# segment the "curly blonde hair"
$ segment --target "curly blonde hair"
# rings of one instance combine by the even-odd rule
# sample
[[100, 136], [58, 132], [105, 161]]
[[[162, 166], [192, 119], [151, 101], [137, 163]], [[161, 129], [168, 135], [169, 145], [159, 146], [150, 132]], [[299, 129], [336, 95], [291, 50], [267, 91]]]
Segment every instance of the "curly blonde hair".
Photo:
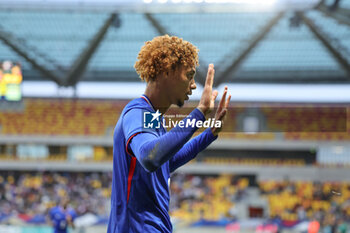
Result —
[[159, 74], [168, 72], [172, 70], [174, 71], [180, 64], [186, 67], [193, 67], [199, 65], [198, 58], [198, 49], [193, 45], [189, 42], [175, 36], [163, 35], [165, 36], [159, 36], [154, 38], [150, 41], [145, 42], [139, 53], [136, 61], [134, 67], [141, 79], [147, 81], [154, 80]]

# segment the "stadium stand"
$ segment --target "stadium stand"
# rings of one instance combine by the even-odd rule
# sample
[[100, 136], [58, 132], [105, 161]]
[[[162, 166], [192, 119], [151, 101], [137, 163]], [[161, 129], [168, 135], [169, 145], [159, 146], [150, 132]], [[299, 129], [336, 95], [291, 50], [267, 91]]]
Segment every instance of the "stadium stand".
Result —
[[[212, 62], [219, 65], [221, 70], [225, 70], [230, 63], [239, 53], [242, 48], [242, 44], [246, 44], [256, 31], [258, 29], [262, 27], [264, 22], [268, 20], [275, 15], [270, 13], [260, 14], [239, 13], [241, 14], [188, 14], [184, 15], [176, 14], [155, 14], [154, 17], [160, 22], [163, 27], [167, 28], [169, 33], [178, 35], [191, 41], [199, 47], [201, 57], [206, 65]], [[204, 38], [198, 35], [208, 30], [206, 29], [211, 28], [210, 32]], [[217, 34], [220, 34], [220, 43], [217, 42]], [[177, 24], [173, 24], [174, 21], [178, 22]]]
[[[216, 69], [216, 87], [239, 84], [322, 84], [330, 86], [335, 83], [349, 85], [350, 43], [349, 20], [341, 22], [335, 17], [340, 11], [326, 12], [317, 7], [310, 9], [294, 8], [282, 13], [257, 9], [239, 12], [239, 9], [218, 11], [202, 8], [184, 8], [181, 13], [168, 13], [175, 4], [148, 11], [138, 6], [132, 6], [126, 10], [103, 11], [98, 9], [82, 10], [83, 5], [73, 9], [58, 10], [51, 7], [38, 9], [12, 8], [9, 2], [6, 7], [0, 6], [0, 62], [10, 60], [21, 64], [24, 82], [52, 80], [59, 88], [73, 90], [72, 98], [63, 98], [58, 94], [48, 98], [24, 96], [22, 101], [12, 103], [0, 100], [0, 232], [30, 232], [29, 227], [45, 225], [47, 212], [62, 197], [68, 196], [80, 219], [93, 216], [93, 225], [101, 225], [100, 231], [82, 227], [75, 230], [81, 233], [96, 233], [105, 232], [110, 206], [112, 171], [112, 134], [121, 111], [128, 102], [125, 96], [121, 99], [81, 99], [76, 96], [78, 82], [140, 82], [133, 68], [138, 52], [145, 41], [166, 33], [182, 37], [198, 46], [200, 64], [196, 77], [197, 86], [201, 85], [207, 65], [214, 62]], [[339, 104], [328, 100], [325, 92], [325, 103], [305, 102], [302, 95], [298, 103], [277, 99], [268, 102], [258, 99], [254, 102], [240, 100], [231, 104], [220, 139], [184, 167], [172, 174], [170, 185], [171, 200], [170, 211], [176, 232], [224, 232], [265, 233], [290, 232], [347, 232], [350, 219], [349, 147], [350, 133], [350, 104], [339, 97]], [[76, 63], [88, 57], [78, 72], [76, 83], [66, 82]], [[93, 43], [106, 24], [107, 29], [90, 57], [84, 53]], [[187, 114], [197, 102], [186, 103], [184, 113], [175, 107], [167, 114]], [[350, 0], [341, 0], [338, 7], [346, 13], [350, 8]], [[334, 0], [324, 0], [322, 6], [330, 11]], [[26, 230], [16, 231], [5, 228], [22, 225]], [[181, 231], [180, 225], [191, 226], [189, 231]], [[45, 232], [34, 228], [33, 232], [50, 233], [48, 225]], [[33, 62], [49, 71], [44, 74]], [[58, 77], [58, 81], [50, 78], [48, 74]], [[167, 8], [166, 13], [157, 10]]]
[[322, 17], [322, 13], [321, 13], [317, 11], [312, 11], [307, 14], [315, 23], [322, 31], [325, 35], [331, 35], [331, 40], [334, 46], [339, 49], [339, 50], [344, 57], [349, 61], [350, 59], [350, 32], [347, 26], [348, 25], [341, 24], [334, 19], [326, 17]]
[[[330, 224], [335, 224], [335, 217], [340, 222], [346, 220], [347, 222], [350, 216], [348, 199], [349, 197], [349, 183], [333, 182], [315, 182], [295, 181], [285, 181], [258, 181], [259, 197], [268, 201], [268, 212], [269, 218], [275, 220], [280, 219], [278, 225], [279, 229], [293, 226], [308, 219], [316, 218], [321, 224], [321, 228], [325, 228]], [[249, 198], [249, 189], [251, 189], [247, 178], [236, 178], [232, 176], [223, 175], [218, 177], [204, 177], [193, 175], [189, 175], [186, 177], [180, 176], [173, 178], [172, 187], [175, 202], [172, 206], [172, 213], [174, 217], [187, 219], [194, 218], [198, 221], [218, 219], [232, 219], [231, 220], [237, 219], [235, 205]], [[211, 200], [200, 203], [201, 200]], [[207, 203], [214, 203], [208, 206]]]
[[2, 112], [0, 115], [0, 123], [2, 126], [2, 134], [9, 135], [17, 134], [18, 135], [93, 135], [97, 136], [112, 135], [114, 127], [121, 111], [126, 102], [121, 101], [119, 102], [114, 101], [84, 100], [46, 99], [28, 99], [24, 101], [24, 106], [21, 112]]
[[116, 65], [121, 71], [128, 71], [132, 67], [136, 60], [136, 56], [144, 42], [151, 39], [157, 35], [156, 31], [148, 21], [144, 20], [144, 16], [141, 14], [120, 14], [120, 20], [123, 24], [120, 28], [109, 31], [105, 39], [101, 44], [96, 53], [92, 58], [87, 69], [92, 70], [112, 71], [116, 69]]
[[0, 11], [0, 17], [2, 22], [1, 26], [1, 30], [11, 33], [13, 37], [26, 43], [26, 45], [31, 49], [28, 51], [34, 51], [33, 56], [40, 55], [35, 58], [43, 58], [41, 62], [46, 66], [54, 65], [53, 66], [69, 67], [73, 64], [74, 60], [84, 48], [108, 16], [108, 14], [94, 13], [89, 14], [76, 12], [41, 12], [35, 11], [31, 12], [25, 11]]
[[[258, 45], [244, 63], [238, 72], [249, 71], [249, 72], [256, 71], [264, 72], [265, 71], [283, 72], [284, 79], [291, 75], [295, 81], [299, 78], [303, 78], [305, 74], [309, 78], [317, 78], [321, 75], [329, 75], [328, 71], [339, 72], [339, 65], [332, 57], [328, 51], [322, 49], [323, 45], [316, 39], [308, 27], [304, 24], [300, 23], [294, 27], [290, 25], [291, 17], [295, 14], [291, 12], [279, 21], [279, 23], [267, 34], [267, 38]], [[267, 76], [259, 75], [259, 72], [254, 72], [262, 79], [267, 78]], [[320, 70], [326, 71], [322, 73], [316, 72]], [[293, 50], [288, 49], [291, 46]]]
[[1, 198], [0, 202], [1, 218], [1, 223], [9, 223], [17, 221], [24, 223], [28, 223], [41, 224], [46, 222], [47, 210], [56, 205], [58, 201], [64, 197], [69, 197], [71, 205], [75, 208], [79, 216], [89, 213], [99, 216], [102, 222], [105, 222], [108, 214], [111, 188], [111, 173], [95, 173], [91, 174], [83, 173], [35, 172], [21, 172], [1, 171], [0, 180]]
[[[321, 228], [325, 228], [331, 222], [335, 223], [331, 216], [337, 217], [337, 222], [350, 220], [350, 213], [348, 200], [350, 195], [348, 182], [329, 182], [283, 181], [258, 181], [256, 185], [250, 178], [224, 174], [212, 176], [208, 175], [182, 174], [176, 174], [172, 176], [171, 189], [172, 196], [170, 208], [171, 215], [175, 219], [199, 225], [211, 222], [221, 222], [227, 224], [239, 220], [241, 217], [238, 211], [242, 203], [248, 204], [251, 198], [265, 200], [268, 205], [262, 211], [271, 219], [275, 221], [280, 229], [288, 228], [308, 219], [316, 218], [321, 224]], [[79, 217], [91, 213], [99, 219], [95, 224], [103, 224], [108, 220], [108, 216], [111, 185], [111, 173], [107, 172], [88, 173], [62, 172], [27, 172], [1, 171], [0, 180], [1, 199], [0, 203], [1, 215], [0, 222], [4, 224], [19, 221], [25, 224], [40, 224], [45, 222], [45, 216], [49, 208], [55, 205], [58, 200], [65, 196], [70, 196], [71, 204], [76, 210]], [[256, 208], [252, 208], [248, 215], [258, 213]]]
[[[22, 109], [9, 110], [3, 109], [0, 116], [1, 133], [5, 135], [66, 135], [107, 136], [112, 135], [114, 127], [121, 111], [127, 102], [122, 100], [94, 100], [72, 99], [42, 99], [28, 98], [23, 100], [23, 105]], [[280, 132], [284, 132], [286, 139], [319, 139], [342, 140], [349, 139], [349, 129], [346, 128], [350, 121], [347, 116], [347, 105], [335, 105], [301, 104], [297, 105], [289, 104], [265, 104], [255, 105], [255, 108], [262, 112], [266, 124], [263, 128], [254, 134], [248, 134], [240, 127], [239, 116], [244, 114], [245, 109], [250, 108], [250, 104], [238, 104], [232, 105], [228, 113], [225, 125], [223, 137], [229, 137], [239, 139], [260, 139], [273, 140], [275, 137], [273, 133]], [[177, 108], [169, 109], [168, 116], [189, 114], [188, 109], [181, 110]]]
[[[175, 34], [192, 42], [198, 46], [201, 65], [199, 69], [203, 72], [210, 62], [216, 63], [218, 76], [230, 66], [250, 44], [256, 33], [263, 29], [266, 23], [276, 16], [276, 12], [242, 13], [198, 13], [176, 14], [152, 14], [153, 18], [164, 31], [160, 32], [144, 14], [138, 13], [119, 13], [86, 67], [87, 71], [82, 77], [82, 81], [101, 80], [139, 81], [132, 68], [139, 50], [143, 43], [161, 33]], [[299, 21], [295, 26], [291, 25], [291, 19], [296, 16], [294, 12], [286, 12], [277, 24], [268, 32], [266, 36], [250, 53], [232, 78], [227, 82], [242, 82], [246, 81], [265, 82], [272, 79], [278, 82], [294, 82], [332, 80], [338, 81], [346, 74], [333, 56], [313, 34], [307, 26]], [[0, 9], [1, 32], [40, 64], [55, 73], [61, 74], [68, 70], [88, 45], [109, 17], [107, 13], [96, 12], [62, 11], [47, 12], [38, 10], [34, 11], [17, 10], [9, 11]], [[333, 20], [320, 16], [317, 10], [309, 10], [306, 15], [311, 18], [317, 23], [326, 25], [322, 29], [332, 36], [332, 40], [344, 55], [349, 57], [346, 25], [340, 25]], [[11, 59], [21, 63], [28, 79], [47, 79], [37, 72], [27, 60], [10, 50], [0, 42], [3, 53], [0, 54], [0, 60]]]
[[322, 183], [301, 181], [297, 182], [287, 182], [289, 181], [282, 182], [267, 181], [258, 183], [263, 195], [269, 200], [270, 216], [280, 215], [283, 220], [294, 221], [299, 221], [307, 218], [311, 219], [316, 214], [320, 221], [333, 215], [337, 215], [341, 214], [346, 219], [350, 218], [349, 205], [347, 201], [349, 197], [348, 183], [334, 182], [326, 182]]

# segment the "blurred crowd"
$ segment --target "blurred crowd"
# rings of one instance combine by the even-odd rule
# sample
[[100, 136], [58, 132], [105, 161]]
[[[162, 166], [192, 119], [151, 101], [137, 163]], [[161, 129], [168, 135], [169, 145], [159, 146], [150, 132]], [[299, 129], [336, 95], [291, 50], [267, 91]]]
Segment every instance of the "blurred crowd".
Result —
[[[171, 194], [170, 213], [173, 219], [185, 222], [193, 223], [205, 220], [206, 221], [229, 223], [239, 219], [240, 210], [236, 207], [244, 203], [249, 203], [249, 198], [254, 199], [256, 204], [258, 199], [265, 201], [266, 205], [261, 216], [249, 216], [273, 220], [281, 226], [285, 227], [294, 225], [304, 221], [311, 221], [325, 233], [339, 232], [343, 233], [347, 232], [347, 224], [350, 220], [350, 183], [340, 182], [320, 182], [264, 181], [256, 182], [254, 178], [229, 175], [198, 175], [177, 173], [172, 175], [170, 190]], [[29, 172], [1, 171], [0, 176], [0, 223], [45, 223], [48, 210], [57, 204], [63, 197], [68, 197], [70, 201], [70, 206], [76, 210], [78, 217], [87, 214], [92, 214], [104, 220], [108, 221], [110, 203], [112, 172]]]
[[191, 222], [197, 221], [203, 219], [214, 221], [219, 221], [223, 219], [235, 219], [235, 203], [245, 197], [245, 191], [249, 184], [249, 180], [246, 178], [240, 178], [230, 175], [206, 176], [175, 174], [171, 179], [171, 188], [170, 211], [172, 217], [182, 219]]
[[112, 173], [71, 173], [49, 172], [2, 172], [0, 175], [0, 221], [3, 222], [9, 221], [33, 223], [44, 223], [48, 211], [51, 207], [56, 206], [63, 197], [68, 197], [70, 201], [70, 206], [73, 207], [79, 216], [89, 213], [99, 216], [108, 216], [110, 199], [110, 189]]
[[323, 232], [347, 232], [347, 225], [350, 221], [350, 183], [344, 182], [307, 182], [305, 181], [293, 182], [286, 180], [281, 182], [271, 181], [260, 182], [259, 186], [262, 196], [269, 200], [270, 217], [277, 217], [287, 221], [296, 221], [311, 220], [318, 223]]

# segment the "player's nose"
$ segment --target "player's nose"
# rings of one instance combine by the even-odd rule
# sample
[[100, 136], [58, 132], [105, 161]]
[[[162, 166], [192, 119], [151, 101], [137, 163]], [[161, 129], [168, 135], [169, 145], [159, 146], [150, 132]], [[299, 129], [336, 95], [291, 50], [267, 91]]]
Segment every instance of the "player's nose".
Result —
[[194, 80], [191, 82], [190, 88], [191, 86], [191, 89], [196, 89], [196, 84]]

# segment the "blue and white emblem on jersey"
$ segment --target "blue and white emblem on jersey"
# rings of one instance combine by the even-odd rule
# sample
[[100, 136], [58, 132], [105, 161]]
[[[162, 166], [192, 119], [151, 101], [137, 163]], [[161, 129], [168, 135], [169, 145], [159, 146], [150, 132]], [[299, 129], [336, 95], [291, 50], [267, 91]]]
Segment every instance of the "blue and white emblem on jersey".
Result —
[[144, 128], [159, 129], [161, 126], [161, 122], [160, 118], [161, 114], [158, 109], [155, 113], [148, 112], [144, 112], [143, 119], [143, 124]]

